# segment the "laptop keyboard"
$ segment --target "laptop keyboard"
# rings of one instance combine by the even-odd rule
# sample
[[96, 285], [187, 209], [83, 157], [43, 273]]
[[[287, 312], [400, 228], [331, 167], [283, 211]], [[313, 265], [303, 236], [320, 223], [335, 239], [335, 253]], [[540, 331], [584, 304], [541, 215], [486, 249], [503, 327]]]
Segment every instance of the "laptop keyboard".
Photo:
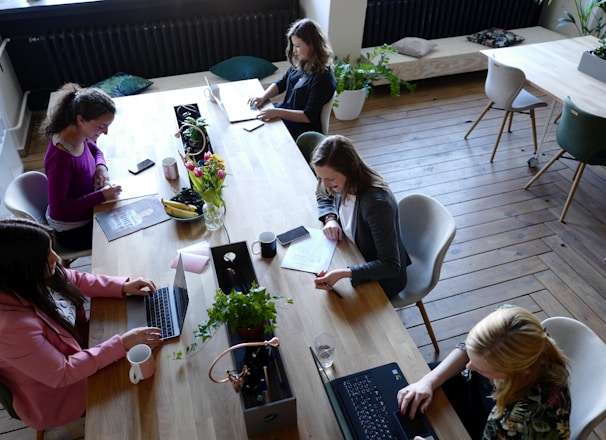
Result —
[[168, 295], [169, 293], [168, 289], [159, 289], [152, 295], [145, 296], [148, 326], [161, 328], [162, 340], [172, 336], [173, 326]]
[[358, 419], [362, 427], [363, 432], [368, 440], [398, 440], [391, 432], [390, 416], [381, 396], [378, 389], [369, 375], [359, 375], [351, 378], [343, 382], [344, 388], [348, 394], [352, 403]]

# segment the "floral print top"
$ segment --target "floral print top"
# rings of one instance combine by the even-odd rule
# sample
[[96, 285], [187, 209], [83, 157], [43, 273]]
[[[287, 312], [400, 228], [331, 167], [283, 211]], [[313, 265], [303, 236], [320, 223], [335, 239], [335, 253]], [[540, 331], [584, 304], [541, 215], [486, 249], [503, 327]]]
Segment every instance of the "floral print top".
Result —
[[499, 419], [494, 418], [494, 407], [487, 421], [482, 440], [564, 440], [570, 438], [569, 419], [571, 404], [570, 394], [568, 386], [560, 387], [551, 385], [547, 387], [537, 384], [524, 399], [507, 405], [504, 413]]

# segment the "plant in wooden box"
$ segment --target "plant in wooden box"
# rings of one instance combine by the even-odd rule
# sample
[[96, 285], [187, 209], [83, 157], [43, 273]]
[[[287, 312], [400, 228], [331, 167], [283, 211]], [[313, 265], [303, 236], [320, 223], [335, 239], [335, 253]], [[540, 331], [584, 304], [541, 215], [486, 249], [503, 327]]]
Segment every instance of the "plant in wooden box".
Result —
[[578, 67], [578, 70], [599, 80], [606, 83], [606, 38], [603, 38], [600, 42], [600, 46], [592, 50], [583, 53]]
[[206, 152], [209, 144], [207, 130], [208, 123], [206, 122], [205, 118], [201, 117], [195, 118], [188, 116], [180, 127], [178, 132], [175, 133], [175, 137], [180, 137], [182, 133], [184, 138], [187, 142], [187, 146], [185, 149], [185, 154], [191, 156], [197, 156]]
[[334, 63], [334, 73], [336, 80], [336, 98], [333, 105], [335, 117], [341, 120], [352, 120], [358, 117], [362, 109], [365, 99], [369, 97], [373, 89], [373, 82], [382, 80], [386, 80], [389, 85], [391, 97], [399, 97], [402, 87], [408, 89], [410, 93], [414, 93], [416, 85], [399, 78], [389, 66], [389, 54], [398, 52], [389, 46], [385, 44], [376, 48], [371, 52], [366, 54], [366, 58], [360, 57], [352, 64], [349, 55], [343, 58], [336, 57]]
[[[291, 305], [293, 300], [268, 293], [265, 287], [259, 286], [253, 282], [247, 294], [232, 289], [229, 293], [224, 293], [222, 289], [217, 290], [214, 299], [213, 305], [207, 309], [208, 320], [198, 325], [198, 329], [194, 331], [194, 337], [204, 343], [213, 336], [217, 329], [223, 325], [227, 325], [230, 331], [237, 333], [240, 338], [245, 341], [261, 341], [264, 335], [273, 333], [276, 328], [276, 302], [284, 302]], [[185, 355], [188, 355], [198, 349], [198, 344], [194, 342], [187, 347]], [[179, 352], [173, 354], [172, 358], [181, 359], [183, 353]]]

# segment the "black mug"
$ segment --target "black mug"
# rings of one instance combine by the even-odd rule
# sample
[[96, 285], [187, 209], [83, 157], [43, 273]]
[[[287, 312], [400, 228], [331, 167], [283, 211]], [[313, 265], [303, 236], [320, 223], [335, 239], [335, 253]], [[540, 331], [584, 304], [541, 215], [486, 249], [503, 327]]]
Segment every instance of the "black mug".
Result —
[[[276, 235], [272, 232], [262, 232], [259, 236], [258, 240], [254, 241], [251, 246], [252, 253], [256, 255], [260, 255], [264, 258], [271, 258], [275, 257], [277, 252], [276, 247]], [[256, 244], [260, 245], [258, 249], [256, 249]]]

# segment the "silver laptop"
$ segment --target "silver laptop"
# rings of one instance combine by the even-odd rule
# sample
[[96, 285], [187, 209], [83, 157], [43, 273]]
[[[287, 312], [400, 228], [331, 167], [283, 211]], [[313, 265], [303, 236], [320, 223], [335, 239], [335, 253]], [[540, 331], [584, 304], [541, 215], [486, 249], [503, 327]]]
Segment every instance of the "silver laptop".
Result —
[[402, 415], [397, 403], [397, 391], [408, 384], [398, 365], [394, 362], [331, 380], [325, 371], [312, 348], [310, 350], [332, 408], [344, 438], [348, 440], [371, 440], [375, 439], [390, 440], [413, 440], [416, 436], [420, 436], [427, 440], [438, 440], [425, 415], [418, 413], [412, 421], [407, 415]]
[[160, 328], [162, 333], [162, 339], [168, 339], [180, 336], [183, 325], [189, 301], [186, 283], [186, 279], [181, 254], [179, 257], [173, 285], [159, 288], [152, 294], [145, 296], [126, 296], [127, 318], [127, 329], [129, 330], [134, 328], [147, 326]]
[[[231, 123], [256, 119], [259, 113], [258, 108], [251, 108], [247, 102], [250, 97], [255, 95], [255, 91], [249, 88], [246, 83], [248, 80], [226, 83], [219, 85], [210, 83], [206, 76], [205, 80], [212, 97], [219, 106], [227, 119]], [[257, 82], [257, 80], [251, 80]]]

